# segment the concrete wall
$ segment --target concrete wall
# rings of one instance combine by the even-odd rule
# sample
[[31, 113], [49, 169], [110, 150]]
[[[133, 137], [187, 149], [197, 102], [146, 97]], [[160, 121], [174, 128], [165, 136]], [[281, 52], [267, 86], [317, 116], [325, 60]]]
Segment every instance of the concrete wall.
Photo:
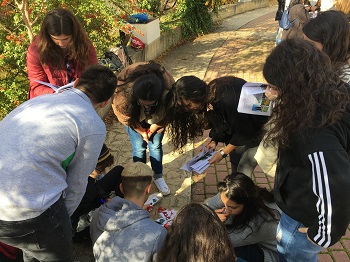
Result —
[[214, 13], [212, 16], [214, 22], [217, 22], [228, 17], [230, 17], [234, 15], [246, 12], [251, 10], [270, 6], [274, 5], [278, 5], [276, 0], [254, 0], [252, 1], [248, 1], [240, 2], [236, 4], [226, 5], [219, 9], [219, 13], [217, 17]]
[[[161, 32], [160, 37], [148, 45], [146, 45], [144, 49], [136, 51], [129, 47], [129, 54], [134, 62], [147, 61], [155, 59], [167, 50], [178, 43], [182, 38], [181, 28], [177, 27], [170, 31], [166, 32]], [[219, 9], [219, 15], [212, 14], [212, 16], [214, 23], [218, 23], [221, 20], [231, 16], [249, 11], [254, 9], [266, 7], [276, 5], [277, 1], [275, 0], [251, 0], [253, 1], [248, 1], [236, 3], [237, 4], [226, 5]]]

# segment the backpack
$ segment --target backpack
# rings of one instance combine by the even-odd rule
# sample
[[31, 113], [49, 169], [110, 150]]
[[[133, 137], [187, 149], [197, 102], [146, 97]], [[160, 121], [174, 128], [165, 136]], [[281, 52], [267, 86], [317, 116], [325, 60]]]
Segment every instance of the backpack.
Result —
[[291, 22], [290, 23], [289, 14], [289, 8], [288, 8], [285, 10], [284, 11], [282, 15], [281, 20], [279, 20], [279, 27], [283, 28], [285, 30], [290, 30], [288, 29], [292, 26], [291, 25], [295, 23], [298, 18], [297, 18]]
[[121, 46], [111, 48], [110, 47], [108, 51], [104, 52], [104, 56], [98, 60], [98, 63], [108, 67], [115, 73], [121, 72], [124, 68], [133, 63], [132, 62], [132, 61], [128, 54], [127, 49], [124, 45], [119, 45]]

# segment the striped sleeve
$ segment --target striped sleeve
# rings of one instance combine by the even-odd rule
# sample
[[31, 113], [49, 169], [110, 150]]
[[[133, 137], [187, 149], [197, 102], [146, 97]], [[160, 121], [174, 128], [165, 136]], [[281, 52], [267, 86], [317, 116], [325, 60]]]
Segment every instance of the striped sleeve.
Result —
[[[309, 228], [308, 235], [311, 240], [318, 245], [326, 248], [336, 243], [344, 234], [349, 223], [349, 185], [350, 177], [348, 173], [349, 169], [349, 162], [348, 157], [341, 156], [341, 152], [337, 152], [327, 153], [319, 151], [308, 155], [312, 170], [312, 181], [313, 193], [317, 196], [316, 208], [318, 215], [318, 219]], [[326, 161], [328, 156], [330, 159], [329, 163]], [[340, 161], [344, 159], [346, 161]]]

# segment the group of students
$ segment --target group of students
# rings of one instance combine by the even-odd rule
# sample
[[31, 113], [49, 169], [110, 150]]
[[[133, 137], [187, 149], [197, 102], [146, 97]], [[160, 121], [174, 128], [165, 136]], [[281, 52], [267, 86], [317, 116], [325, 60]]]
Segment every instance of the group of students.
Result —
[[[80, 217], [96, 208], [91, 217], [90, 233], [93, 246], [93, 251], [96, 261], [213, 261], [216, 257], [217, 261], [236, 261], [236, 255], [242, 261], [278, 261], [275, 233], [280, 215], [280, 211], [274, 202], [272, 193], [255, 185], [252, 179], [241, 173], [234, 172], [218, 184], [219, 193], [207, 201], [206, 205], [192, 203], [180, 209], [167, 233], [164, 227], [151, 220], [145, 202], [151, 191], [153, 172], [151, 168], [142, 162], [135, 162], [113, 168], [99, 180], [94, 180], [98, 173], [104, 171], [105, 167], [109, 166], [113, 157], [104, 144], [96, 168], [89, 178], [89, 184], [81, 203], [71, 217], [73, 228], [78, 229], [77, 223]], [[111, 190], [115, 190], [115, 197], [109, 199]]]
[[[97, 65], [96, 52], [76, 18], [66, 9], [56, 9], [46, 15], [39, 33], [29, 48], [27, 56], [28, 75], [30, 82], [29, 100], [14, 110], [0, 122], [2, 137], [0, 168], [0, 242], [22, 249], [24, 261], [70, 261], [72, 257], [72, 226], [77, 229], [80, 217], [96, 207], [91, 223], [91, 234], [96, 261], [235, 261], [236, 256], [247, 261], [317, 261], [317, 252], [334, 244], [344, 235], [350, 220], [349, 173], [350, 98], [349, 91], [350, 34], [349, 23], [343, 13], [336, 11], [323, 12], [303, 26], [303, 40], [297, 37], [284, 40], [273, 50], [266, 60], [262, 73], [268, 83], [264, 94], [274, 103], [272, 117], [243, 114], [236, 110], [244, 80], [233, 76], [221, 77], [207, 83], [194, 76], [184, 76], [176, 81], [162, 65], [153, 61], [137, 63], [126, 68], [117, 76], [107, 67]], [[205, 148], [215, 150], [219, 142], [226, 144], [208, 161], [211, 165], [230, 155], [232, 174], [219, 183], [219, 193], [204, 204], [190, 204], [180, 209], [168, 232], [149, 218], [149, 213], [142, 208], [150, 192], [152, 180], [163, 195], [170, 194], [170, 189], [163, 178], [162, 153], [162, 140], [166, 129], [175, 150], [180, 150], [189, 141], [199, 136], [210, 127], [210, 140]], [[105, 125], [95, 111], [108, 105], [112, 98], [112, 109], [119, 121], [124, 124], [132, 145], [132, 163], [115, 167], [101, 179], [97, 179], [113, 161], [108, 149], [103, 145], [106, 134]], [[250, 178], [257, 163], [255, 157], [259, 144], [270, 150], [278, 150], [274, 195], [256, 186]], [[34, 80], [60, 85], [74, 81], [74, 88], [51, 95], [41, 95], [55, 92]], [[145, 163], [147, 146], [150, 151], [151, 170]], [[109, 199], [110, 191], [115, 191], [116, 197]]]

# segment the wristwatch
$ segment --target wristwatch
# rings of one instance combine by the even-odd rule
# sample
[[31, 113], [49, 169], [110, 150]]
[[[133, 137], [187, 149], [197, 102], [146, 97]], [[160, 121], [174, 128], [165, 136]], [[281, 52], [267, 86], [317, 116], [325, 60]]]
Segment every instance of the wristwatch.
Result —
[[225, 158], [228, 156], [226, 155], [228, 154], [224, 153], [223, 149], [220, 149], [219, 151], [222, 157]]

